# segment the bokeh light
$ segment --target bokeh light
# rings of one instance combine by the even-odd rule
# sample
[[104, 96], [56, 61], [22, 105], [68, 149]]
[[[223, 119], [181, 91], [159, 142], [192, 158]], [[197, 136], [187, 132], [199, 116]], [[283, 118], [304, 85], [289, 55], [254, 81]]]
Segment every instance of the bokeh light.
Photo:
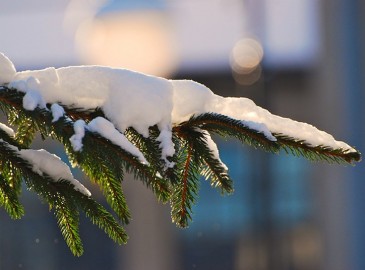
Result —
[[160, 76], [169, 77], [175, 69], [177, 63], [177, 59], [174, 42], [167, 17], [165, 17], [162, 11], [148, 10], [144, 11], [115, 12], [110, 12], [86, 21], [81, 24], [76, 33], [76, 46], [82, 60], [88, 64], [94, 64], [125, 68], [149, 74]]
[[258, 40], [251, 38], [245, 38], [238, 41], [234, 46], [232, 50], [231, 57], [231, 66], [235, 80], [240, 84], [246, 85], [250, 85], [256, 82], [260, 78], [261, 74], [261, 63], [264, 53], [262, 46]]

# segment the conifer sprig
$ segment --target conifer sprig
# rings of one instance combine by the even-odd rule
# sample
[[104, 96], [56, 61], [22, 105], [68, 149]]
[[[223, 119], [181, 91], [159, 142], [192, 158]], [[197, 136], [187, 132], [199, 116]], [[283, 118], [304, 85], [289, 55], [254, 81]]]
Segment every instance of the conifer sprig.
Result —
[[260, 148], [266, 151], [274, 153], [279, 153], [280, 150], [284, 150], [287, 153], [306, 158], [313, 161], [321, 161], [343, 163], [350, 163], [361, 161], [361, 154], [358, 152], [352, 152], [342, 149], [335, 149], [321, 145], [317, 146], [311, 146], [308, 142], [287, 136], [284, 134], [273, 133], [273, 135], [276, 139], [276, 141], [268, 139], [265, 135], [251, 128], [245, 124], [245, 122], [222, 115], [214, 113], [204, 113], [190, 118], [189, 120], [176, 127], [177, 131], [182, 126], [194, 126], [205, 130], [209, 132], [214, 133], [223, 137], [232, 137], [237, 139], [244, 143], [252, 146], [256, 148]]
[[181, 143], [182, 144], [177, 154], [177, 158], [178, 162], [175, 166], [178, 168], [179, 174], [179, 182], [175, 184], [172, 192], [171, 199], [171, 213], [172, 221], [178, 226], [184, 228], [188, 226], [189, 222], [192, 218], [192, 206], [195, 204], [198, 193], [199, 185], [199, 165], [196, 160], [193, 146], [189, 140], [182, 140]]
[[[11, 177], [9, 172], [5, 173], [4, 174], [5, 169], [3, 165], [2, 167], [1, 165], [3, 173], [0, 176], [0, 206], [4, 208], [11, 218], [16, 219], [20, 219], [24, 214], [24, 208], [19, 201], [19, 195], [17, 191], [9, 182], [10, 177]], [[4, 178], [3, 174], [7, 175]]]
[[202, 130], [189, 125], [182, 124], [178, 129], [176, 136], [179, 138], [177, 160], [177, 171], [181, 173], [178, 178], [180, 181], [174, 187], [171, 202], [172, 209], [171, 213], [173, 222], [182, 227], [187, 227], [190, 220], [192, 220], [192, 207], [196, 202], [198, 196], [199, 184], [199, 176], [202, 176], [210, 180], [213, 187], [219, 187], [222, 193], [229, 194], [233, 192], [233, 188], [232, 181], [228, 174], [227, 170], [220, 160], [215, 157], [207, 144], [207, 134]]
[[[245, 144], [273, 153], [278, 153], [282, 150], [290, 154], [304, 157], [310, 160], [343, 163], [353, 163], [361, 159], [360, 152], [341, 149], [335, 149], [325, 146], [313, 146], [307, 142], [283, 134], [273, 133], [271, 137], [251, 127], [250, 122], [235, 119], [216, 113], [205, 113], [193, 116], [185, 122], [176, 124], [172, 129], [172, 137], [175, 148], [175, 156], [163, 158], [159, 139], [159, 131], [157, 126], [149, 127], [149, 136], [145, 137], [130, 126], [123, 134], [131, 143], [139, 149], [149, 164], [141, 163], [138, 158], [106, 138], [86, 128], [82, 143], [82, 151], [76, 151], [69, 139], [74, 135], [74, 123], [78, 120], [83, 120], [88, 123], [97, 117], [107, 118], [99, 107], [94, 110], [70, 107], [60, 104], [65, 111], [65, 115], [54, 122], [49, 103], [46, 108], [29, 111], [23, 108], [24, 93], [0, 85], [0, 108], [7, 117], [9, 123], [17, 128], [14, 138], [0, 128], [0, 204], [12, 218], [20, 218], [25, 212], [19, 201], [22, 181], [48, 203], [55, 215], [63, 237], [73, 253], [78, 256], [82, 254], [83, 249], [79, 233], [79, 215], [81, 210], [89, 219], [117, 243], [124, 243], [128, 240], [124, 229], [119, 223], [127, 225], [131, 217], [122, 188], [122, 181], [126, 173], [131, 173], [153, 191], [158, 199], [163, 202], [170, 202], [172, 220], [180, 227], [187, 227], [192, 218], [192, 208], [198, 199], [199, 183], [201, 175], [210, 181], [211, 186], [219, 188], [222, 194], [229, 194], [233, 192], [233, 183], [226, 167], [218, 157], [218, 152], [210, 136], [214, 134], [227, 138], [234, 138]], [[112, 210], [116, 214], [116, 218], [92, 198], [76, 190], [73, 185], [63, 179], [54, 180], [46, 173], [39, 175], [32, 170], [32, 164], [18, 155], [17, 149], [28, 149], [37, 133], [44, 138], [50, 137], [62, 143], [72, 164], [80, 167], [90, 179], [99, 186]]]
[[321, 145], [317, 146], [313, 146], [302, 140], [300, 140], [281, 134], [274, 134], [277, 139], [277, 144], [287, 153], [291, 154], [295, 156], [301, 156], [306, 158], [312, 161], [325, 161], [331, 163], [345, 163], [352, 164], [361, 160], [361, 154], [358, 152], [350, 152], [344, 149], [335, 149]]
[[[114, 220], [113, 216], [104, 209], [101, 205], [97, 204], [94, 200], [74, 189], [73, 185], [66, 180], [59, 179], [57, 182], [45, 173], [39, 174], [34, 172], [30, 163], [19, 156], [15, 147], [4, 141], [0, 141], [0, 156], [1, 160], [11, 164], [15, 174], [20, 172], [23, 177], [29, 189], [35, 191], [44, 201], [48, 203], [50, 207], [54, 212], [63, 237], [73, 253], [78, 256], [82, 255], [83, 249], [79, 233], [79, 209], [83, 210], [90, 219], [101, 228], [114, 240], [119, 243], [124, 243], [127, 238], [123, 228]], [[6, 193], [10, 198], [13, 193]], [[15, 208], [20, 207], [16, 205]]]
[[242, 121], [231, 118], [227, 116], [215, 113], [202, 113], [204, 114], [195, 115], [191, 117], [188, 121], [182, 123], [176, 127], [177, 131], [182, 126], [188, 126], [193, 127], [200, 128], [209, 132], [210, 133], [214, 133], [225, 138], [232, 137], [236, 139], [245, 144], [271, 152], [276, 153], [279, 149], [278, 145], [269, 140], [264, 134], [257, 131], [251, 128]]

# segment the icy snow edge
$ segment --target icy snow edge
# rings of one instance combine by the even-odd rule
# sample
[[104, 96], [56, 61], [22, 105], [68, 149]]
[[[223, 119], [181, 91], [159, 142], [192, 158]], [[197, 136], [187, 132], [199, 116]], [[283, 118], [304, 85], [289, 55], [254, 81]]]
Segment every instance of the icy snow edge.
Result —
[[54, 155], [43, 149], [38, 150], [28, 149], [21, 149], [23, 150], [18, 150], [18, 154], [24, 159], [28, 161], [32, 166], [32, 170], [36, 173], [42, 176], [44, 173], [48, 175], [56, 182], [62, 180], [66, 180], [74, 186], [74, 189], [78, 191], [87, 196], [91, 196], [90, 191], [77, 180], [73, 176], [70, 169], [58, 156]]
[[6, 143], [7, 147], [8, 147], [17, 153], [20, 157], [28, 162], [32, 165], [32, 170], [41, 176], [45, 174], [49, 176], [54, 182], [65, 180], [74, 186], [74, 189], [78, 191], [87, 196], [91, 196], [91, 192], [77, 180], [73, 176], [69, 167], [61, 159], [61, 158], [43, 149], [38, 150], [30, 149], [23, 149], [19, 150], [16, 146], [10, 144], [1, 139], [0, 140], [1, 142]]
[[0, 81], [10, 81], [9, 86], [26, 93], [24, 100], [24, 107], [29, 110], [37, 106], [43, 108], [45, 103], [60, 103], [65, 105], [88, 109], [101, 108], [109, 121], [122, 133], [129, 127], [133, 127], [146, 138], [149, 134], [148, 128], [157, 124], [163, 136], [160, 146], [165, 159], [174, 154], [174, 147], [171, 138], [171, 127], [187, 120], [193, 115], [197, 115], [208, 112], [221, 114], [244, 122], [251, 128], [263, 134], [270, 140], [275, 141], [276, 139], [272, 134], [283, 134], [294, 139], [303, 140], [313, 147], [322, 146], [340, 149], [349, 153], [357, 151], [345, 143], [334, 139], [331, 135], [308, 124], [277, 116], [258, 106], [252, 100], [245, 98], [226, 98], [216, 95], [209, 89], [203, 85], [189, 80], [169, 80], [139, 73], [124, 69], [117, 69], [99, 66], [73, 66], [56, 69], [52, 68], [31, 71], [15, 72], [11, 61], [0, 53], [0, 66], [3, 65], [7, 71], [4, 76], [0, 74]]

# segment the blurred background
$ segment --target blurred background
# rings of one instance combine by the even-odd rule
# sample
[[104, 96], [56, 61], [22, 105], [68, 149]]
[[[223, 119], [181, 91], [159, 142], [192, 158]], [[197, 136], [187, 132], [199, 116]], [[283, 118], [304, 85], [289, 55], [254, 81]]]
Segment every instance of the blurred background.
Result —
[[[195, 80], [206, 85], [219, 95], [249, 97], [259, 105], [279, 115], [310, 123], [365, 152], [365, 100], [364, 95], [365, 1], [355, 0], [116, 0], [112, 1], [98, 0], [8, 1], [0, 0], [0, 50], [13, 61], [18, 70], [33, 69], [55, 66], [94, 64], [127, 68], [169, 78], [185, 78]], [[67, 269], [185, 270], [189, 269], [214, 270], [365, 270], [365, 166], [361, 163], [355, 167], [315, 163], [283, 154], [279, 155], [267, 154], [232, 141], [225, 142], [217, 139], [222, 159], [228, 166], [235, 183], [235, 194], [224, 197], [202, 180], [198, 203], [194, 210], [194, 220], [188, 229], [178, 229], [171, 223], [169, 206], [158, 204], [150, 191], [129, 177], [122, 182], [132, 211], [133, 220], [127, 228], [130, 238], [126, 246], [118, 246], [85, 218], [81, 220], [81, 231], [85, 252], [81, 258], [73, 257], [63, 241], [54, 218], [47, 206], [39, 201], [36, 195], [25, 190], [21, 196], [27, 214], [19, 221], [11, 220], [1, 208], [0, 213], [0, 269], [60, 270]], [[76, 176], [89, 188], [100, 202], [104, 199], [79, 171], [75, 171]], [[35, 147], [46, 147], [67, 159], [61, 146], [49, 141]]]

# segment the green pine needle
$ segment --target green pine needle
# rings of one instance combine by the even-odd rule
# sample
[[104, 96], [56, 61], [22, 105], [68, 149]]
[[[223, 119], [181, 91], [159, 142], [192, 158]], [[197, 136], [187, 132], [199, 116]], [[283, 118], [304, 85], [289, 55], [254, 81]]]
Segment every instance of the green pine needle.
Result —
[[178, 133], [181, 127], [193, 127], [202, 129], [214, 134], [214, 133], [223, 137], [224, 138], [228, 137], [232, 137], [237, 139], [243, 143], [258, 148], [271, 152], [276, 153], [279, 151], [278, 145], [272, 141], [266, 138], [264, 134], [252, 129], [248, 126], [242, 121], [231, 118], [227, 116], [214, 113], [203, 113], [205, 114], [196, 115], [192, 116], [188, 121], [182, 123], [178, 126], [174, 128]]
[[19, 201], [18, 194], [17, 190], [11, 186], [9, 182], [8, 183], [8, 178], [6, 178], [1, 175], [0, 176], [0, 206], [4, 207], [4, 208], [11, 218], [16, 219], [20, 219], [24, 214], [24, 208]]
[[358, 151], [354, 152], [349, 152], [342, 149], [334, 149], [324, 146], [311, 146], [308, 142], [289, 137], [283, 134], [274, 133], [273, 135], [278, 141], [273, 141], [266, 138], [264, 134], [252, 129], [243, 122], [226, 116], [214, 113], [205, 113], [196, 116], [192, 116], [189, 120], [174, 128], [178, 133], [180, 128], [186, 126], [199, 128], [219, 135], [223, 137], [232, 137], [237, 139], [244, 143], [252, 146], [256, 148], [260, 148], [268, 152], [277, 153], [281, 150], [296, 156], [301, 156], [312, 161], [321, 161], [341, 163], [351, 163], [361, 161], [361, 155]]
[[182, 143], [184, 144], [180, 150], [178, 154], [178, 164], [175, 165], [180, 172], [180, 176], [179, 181], [174, 187], [171, 197], [171, 213], [172, 221], [178, 226], [183, 228], [187, 227], [189, 223], [192, 219], [192, 207], [195, 203], [198, 192], [199, 186], [199, 175], [198, 173], [199, 169], [198, 165], [194, 159], [194, 150], [191, 144], [187, 141]]
[[[87, 217], [117, 243], [126, 243], [128, 237], [122, 225], [128, 224], [131, 216], [122, 188], [122, 183], [125, 173], [131, 173], [154, 192], [159, 201], [171, 203], [171, 219], [180, 227], [187, 227], [192, 218], [192, 208], [198, 197], [200, 175], [210, 181], [211, 186], [219, 188], [222, 194], [229, 194], [233, 192], [233, 183], [225, 166], [210, 148], [209, 135], [214, 134], [227, 138], [234, 138], [245, 144], [273, 153], [278, 153], [282, 150], [295, 156], [301, 156], [311, 160], [351, 164], [362, 159], [358, 151], [349, 152], [343, 149], [335, 149], [325, 146], [312, 146], [308, 142], [289, 137], [284, 134], [272, 134], [277, 139], [268, 138], [262, 133], [253, 129], [246, 122], [215, 113], [206, 113], [193, 116], [188, 120], [173, 127], [172, 132], [176, 155], [166, 158], [176, 166], [170, 167], [166, 166], [166, 160], [162, 159], [160, 144], [158, 140], [159, 132], [157, 125], [149, 128], [149, 137], [144, 137], [131, 127], [124, 132], [127, 139], [137, 147], [148, 161], [150, 165], [142, 164], [137, 157], [96, 133], [85, 130], [85, 135], [82, 141], [83, 147], [81, 151], [74, 151], [70, 139], [74, 132], [74, 121], [82, 119], [87, 123], [99, 116], [106, 118], [101, 109], [87, 110], [60, 105], [65, 109], [65, 115], [53, 123], [52, 113], [47, 109], [36, 108], [33, 112], [25, 110], [22, 104], [24, 93], [0, 85], [0, 109], [7, 116], [9, 123], [17, 128], [14, 138], [0, 128], [0, 206], [6, 210], [11, 218], [20, 218], [25, 212], [19, 201], [22, 181], [44, 201], [48, 203], [55, 215], [62, 234], [73, 255], [79, 256], [84, 252], [79, 233], [79, 213], [84, 212]], [[64, 180], [55, 181], [46, 174], [40, 175], [34, 172], [30, 163], [19, 156], [16, 149], [27, 149], [38, 132], [44, 138], [50, 137], [62, 143], [71, 162], [82, 169], [89, 178], [99, 186], [114, 214], [110, 213], [93, 199], [75, 190], [72, 184]]]
[[86, 196], [75, 196], [75, 199], [78, 205], [85, 213], [88, 218], [96, 225], [101, 229], [104, 230], [107, 235], [118, 244], [126, 244], [128, 237], [125, 231], [116, 221], [112, 215], [108, 212], [99, 204], [90, 198]]
[[282, 134], [273, 134], [277, 139], [277, 143], [286, 153], [291, 154], [295, 156], [301, 156], [306, 158], [312, 161], [325, 161], [331, 163], [345, 163], [352, 164], [361, 160], [361, 154], [358, 152], [349, 152], [343, 149], [334, 149], [330, 147], [322, 146], [312, 146], [306, 142], [302, 140], [295, 139]]
[[72, 252], [76, 256], [81, 256], [83, 252], [83, 248], [79, 233], [79, 216], [78, 212], [76, 208], [73, 204], [68, 198], [58, 194], [54, 194], [52, 198], [57, 200], [53, 201], [55, 215], [57, 218], [57, 222], [60, 228], [62, 234], [67, 244]]

